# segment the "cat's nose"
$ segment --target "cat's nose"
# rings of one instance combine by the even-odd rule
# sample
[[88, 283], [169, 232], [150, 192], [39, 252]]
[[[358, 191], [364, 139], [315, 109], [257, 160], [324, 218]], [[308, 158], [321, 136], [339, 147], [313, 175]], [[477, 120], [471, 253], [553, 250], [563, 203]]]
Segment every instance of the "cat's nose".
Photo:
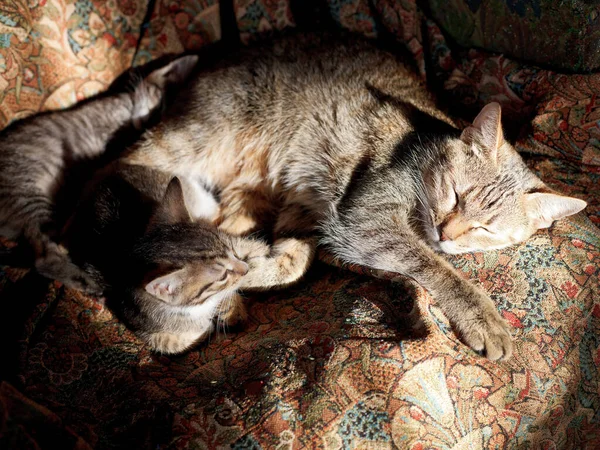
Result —
[[440, 241], [445, 241], [449, 240], [449, 238], [443, 230], [442, 230], [440, 234]]
[[231, 272], [242, 276], [247, 274], [249, 269], [248, 264], [240, 260], [236, 259], [235, 260], [231, 260], [226, 268], [227, 268], [227, 270]]

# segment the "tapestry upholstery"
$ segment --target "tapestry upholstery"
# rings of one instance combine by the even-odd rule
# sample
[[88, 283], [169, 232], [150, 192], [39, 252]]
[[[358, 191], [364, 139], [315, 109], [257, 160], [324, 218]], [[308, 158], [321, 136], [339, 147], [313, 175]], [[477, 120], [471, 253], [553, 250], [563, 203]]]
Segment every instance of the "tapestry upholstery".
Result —
[[597, 1], [575, 0], [566, 1], [546, 0], [425, 0], [432, 18], [459, 44], [466, 47], [476, 47], [498, 52], [503, 52], [515, 58], [562, 70], [591, 72], [600, 68], [600, 12]]
[[[0, 448], [43, 448], [50, 434], [65, 448], [181, 448], [290, 449], [295, 448], [500, 449], [600, 449], [600, 160], [599, 104], [600, 75], [564, 75], [479, 50], [450, 46], [439, 27], [418, 8], [414, 0], [329, 0], [327, 12], [337, 25], [372, 36], [392, 32], [414, 56], [420, 71], [442, 98], [467, 120], [487, 101], [501, 102], [507, 125], [531, 168], [551, 186], [589, 201], [585, 212], [536, 234], [529, 242], [500, 251], [453, 256], [449, 259], [466, 277], [484, 287], [513, 328], [516, 352], [510, 361], [495, 363], [480, 357], [459, 342], [433, 299], [412, 281], [359, 267], [336, 267], [325, 253], [298, 287], [249, 298], [249, 323], [218, 335], [184, 355], [171, 357], [152, 354], [100, 302], [24, 271], [5, 269], [0, 280], [1, 302], [22, 305], [22, 313], [10, 318], [18, 346], [5, 359], [14, 371], [0, 387]], [[97, 1], [14, 1], [0, 5], [0, 41], [3, 124], [39, 110], [63, 107], [106, 87], [131, 62], [142, 63], [166, 53], [196, 48], [222, 35], [217, 1], [152, 1], [150, 14], [141, 0]], [[233, 8], [242, 41], [296, 24], [288, 0], [235, 0]], [[560, 63], [579, 69], [572, 61], [563, 58]], [[505, 3], [539, 3], [543, 17], [545, 1]], [[492, 2], [465, 2], [483, 7]]]
[[8, 121], [21, 118], [38, 111], [60, 109], [106, 89], [113, 79], [131, 65], [146, 12], [146, 4], [132, 0], [107, 1], [99, 0], [7, 0], [0, 3], [0, 126], [4, 127]]

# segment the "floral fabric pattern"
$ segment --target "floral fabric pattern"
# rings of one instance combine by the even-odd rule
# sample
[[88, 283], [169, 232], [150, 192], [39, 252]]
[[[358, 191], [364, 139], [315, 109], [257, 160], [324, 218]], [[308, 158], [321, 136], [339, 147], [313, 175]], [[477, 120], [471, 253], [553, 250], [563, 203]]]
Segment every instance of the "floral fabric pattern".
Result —
[[589, 72], [596, 70], [600, 67], [600, 56], [598, 52], [600, 35], [599, 9], [596, 3], [581, 1], [559, 2], [551, 0], [428, 0], [427, 4], [434, 20], [454, 39], [463, 47], [477, 47], [492, 51], [504, 53], [512, 57], [563, 70]]
[[[184, 355], [173, 357], [152, 354], [98, 301], [21, 271], [6, 269], [0, 279], [0, 298], [27, 300], [31, 307], [17, 343], [15, 382], [0, 384], [0, 416], [7, 436], [42, 444], [43, 433], [22, 431], [54, 429], [66, 448], [175, 448], [294, 449], [298, 448], [501, 449], [526, 448], [569, 449], [600, 448], [600, 184], [599, 75], [564, 75], [479, 50], [451, 47], [439, 27], [410, 0], [329, 0], [329, 15], [338, 26], [372, 36], [392, 32], [414, 57], [419, 70], [454, 113], [468, 120], [487, 101], [501, 102], [506, 124], [531, 168], [554, 189], [588, 200], [586, 212], [540, 232], [526, 243], [500, 251], [453, 256], [450, 260], [466, 278], [488, 291], [505, 319], [511, 323], [516, 347], [512, 360], [496, 363], [485, 360], [460, 343], [436, 303], [420, 286], [395, 275], [357, 267], [338, 268], [325, 253], [298, 287], [249, 299], [249, 323], [218, 335]], [[221, 36], [217, 1], [155, 1], [147, 24], [142, 24], [148, 4], [137, 1], [50, 1], [5, 3], [0, 8], [0, 30], [12, 36], [0, 39], [0, 77], [4, 123], [42, 109], [62, 107], [105, 87], [123, 69], [169, 53], [195, 49]], [[294, 25], [293, 4], [285, 0], [237, 0], [232, 4], [242, 40]], [[516, 16], [545, 18], [547, 1], [503, 2]], [[467, 15], [494, 2], [467, 1]], [[61, 38], [50, 45], [51, 30], [55, 30]], [[429, 1], [432, 17], [437, 2]]]
[[144, 4], [129, 0], [108, 1], [98, 0], [9, 0], [0, 2], [0, 126], [4, 126], [10, 121], [21, 118], [39, 111], [64, 108], [106, 89], [112, 80], [131, 65], [144, 16], [146, 12]]
[[246, 43], [250, 41], [252, 37], [261, 35], [274, 30], [280, 30], [294, 25], [289, 2], [286, 0], [269, 0], [265, 1], [257, 0], [233, 0], [236, 18], [241, 40]]
[[142, 64], [164, 54], [172, 53], [176, 54], [186, 50], [197, 50], [203, 46], [220, 39], [221, 33], [219, 14], [219, 5], [217, 0], [210, 0], [182, 2], [171, 0], [157, 0], [145, 33], [142, 39], [141, 44], [135, 59], [135, 64]]

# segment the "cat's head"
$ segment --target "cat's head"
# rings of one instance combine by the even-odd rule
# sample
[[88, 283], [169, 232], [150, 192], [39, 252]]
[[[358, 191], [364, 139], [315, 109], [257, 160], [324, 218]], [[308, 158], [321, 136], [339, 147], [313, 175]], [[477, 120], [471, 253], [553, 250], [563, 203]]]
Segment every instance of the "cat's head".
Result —
[[550, 189], [528, 169], [519, 154], [503, 137], [500, 104], [492, 103], [485, 106], [471, 125], [464, 130], [459, 138], [451, 139], [440, 154], [423, 174], [427, 208], [425, 215], [427, 237], [433, 247], [450, 254], [503, 248], [526, 240], [539, 229], [548, 228], [554, 221], [576, 213], [585, 208], [586, 201], [558, 194]]
[[237, 257], [233, 251], [231, 237], [217, 230], [212, 224], [192, 221], [185, 205], [181, 184], [175, 177], [169, 185], [163, 199], [154, 212], [147, 232], [135, 249], [136, 259], [144, 261], [146, 267], [150, 268], [145, 275], [142, 288], [149, 294], [167, 303], [175, 305], [191, 305], [200, 304], [216, 295], [224, 299], [235, 292], [241, 279], [248, 271], [248, 265]]

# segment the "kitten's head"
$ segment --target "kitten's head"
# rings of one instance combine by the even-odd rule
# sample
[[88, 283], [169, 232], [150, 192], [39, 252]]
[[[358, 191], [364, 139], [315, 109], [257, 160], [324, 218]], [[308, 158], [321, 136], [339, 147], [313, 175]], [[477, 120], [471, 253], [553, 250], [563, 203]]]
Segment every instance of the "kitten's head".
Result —
[[224, 299], [238, 288], [240, 279], [248, 272], [248, 265], [237, 257], [233, 251], [231, 237], [218, 231], [211, 223], [192, 222], [186, 208], [180, 182], [175, 177], [169, 185], [163, 200], [153, 215], [147, 232], [135, 250], [137, 258], [143, 260], [150, 269], [146, 272], [143, 283], [143, 289], [153, 296], [167, 303], [175, 305], [190, 305], [199, 304], [216, 295]]
[[555, 193], [530, 171], [514, 148], [504, 140], [501, 124], [501, 109], [499, 104], [492, 103], [485, 106], [472, 124], [464, 130], [459, 138], [451, 139], [441, 154], [436, 156], [423, 175], [428, 210], [425, 216], [427, 237], [433, 247], [450, 254], [503, 248], [526, 240], [539, 229], [549, 227], [554, 221], [581, 211], [586, 205], [585, 201]]

